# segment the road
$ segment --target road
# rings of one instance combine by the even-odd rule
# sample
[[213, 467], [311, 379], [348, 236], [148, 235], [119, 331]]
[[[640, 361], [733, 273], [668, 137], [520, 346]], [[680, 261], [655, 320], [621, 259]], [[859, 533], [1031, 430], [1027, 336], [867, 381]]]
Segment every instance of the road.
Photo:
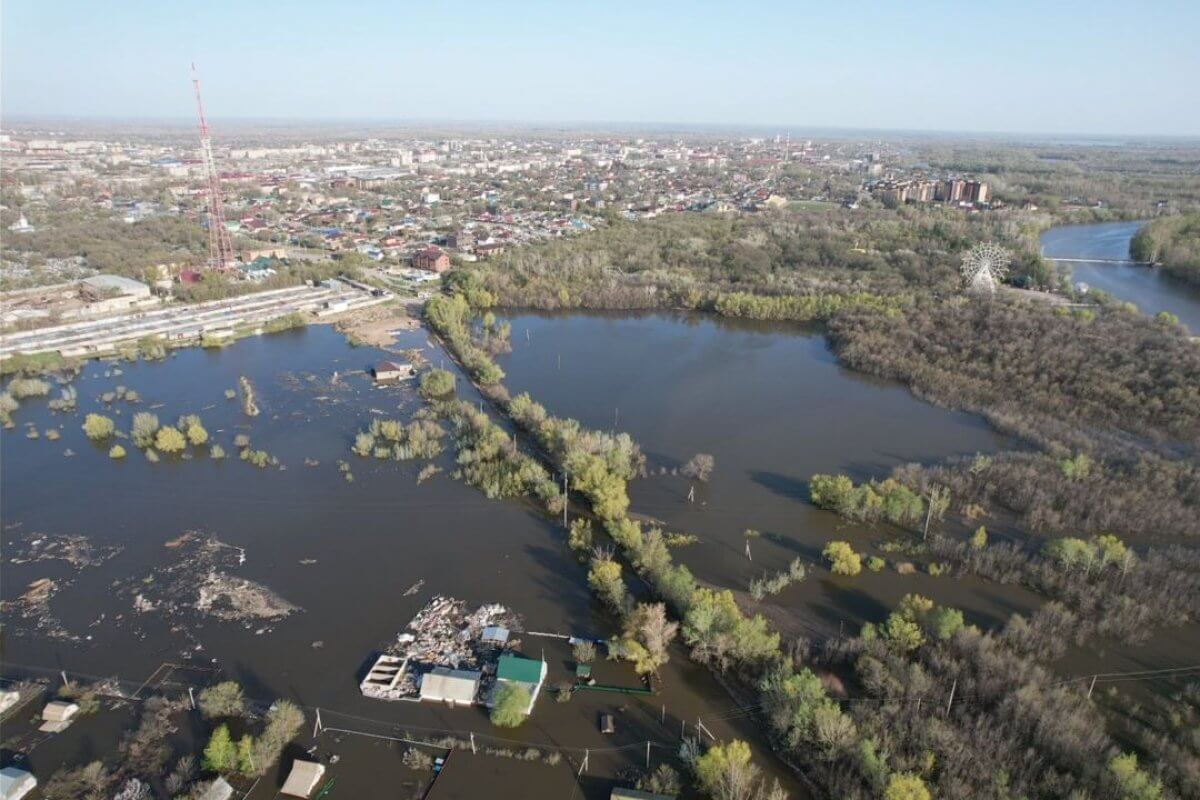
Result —
[[331, 313], [336, 310], [350, 310], [386, 302], [391, 296], [378, 297], [356, 288], [343, 286], [338, 288], [303, 286], [262, 292], [235, 298], [191, 305], [171, 304], [153, 310], [86, 320], [45, 328], [4, 335], [0, 344], [0, 359], [19, 353], [29, 354], [56, 352], [71, 356], [100, 354], [115, 349], [118, 345], [152, 336], [168, 342], [196, 339], [205, 334], [216, 335], [232, 333], [235, 328], [262, 325], [274, 319], [294, 313], [311, 314]]

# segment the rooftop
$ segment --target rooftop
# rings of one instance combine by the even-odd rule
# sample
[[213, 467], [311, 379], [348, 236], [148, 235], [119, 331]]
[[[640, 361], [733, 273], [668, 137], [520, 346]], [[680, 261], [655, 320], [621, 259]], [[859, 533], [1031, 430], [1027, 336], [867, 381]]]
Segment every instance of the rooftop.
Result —
[[497, 679], [523, 683], [536, 684], [541, 682], [545, 666], [543, 662], [512, 655], [504, 655], [499, 658], [497, 669]]

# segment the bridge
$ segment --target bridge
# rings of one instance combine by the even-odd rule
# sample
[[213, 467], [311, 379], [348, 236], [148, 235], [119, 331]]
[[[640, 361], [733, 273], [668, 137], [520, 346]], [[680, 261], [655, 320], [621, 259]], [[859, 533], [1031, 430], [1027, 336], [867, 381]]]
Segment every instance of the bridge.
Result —
[[1124, 259], [1098, 258], [1060, 258], [1043, 256], [1044, 260], [1065, 263], [1096, 263], [1125, 265], [1146, 266], [1155, 266], [1155, 262]]

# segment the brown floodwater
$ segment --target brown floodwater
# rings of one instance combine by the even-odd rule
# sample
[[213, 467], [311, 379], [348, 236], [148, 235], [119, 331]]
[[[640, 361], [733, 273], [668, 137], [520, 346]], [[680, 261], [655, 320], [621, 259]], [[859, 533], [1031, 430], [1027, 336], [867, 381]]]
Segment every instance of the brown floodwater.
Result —
[[[354, 348], [327, 326], [244, 340], [220, 351], [184, 350], [159, 363], [88, 364], [77, 380], [78, 409], [54, 414], [44, 398], [26, 400], [14, 416], [17, 428], [1, 433], [0, 497], [5, 558], [0, 567], [2, 599], [16, 601], [33, 581], [48, 577], [59, 582], [44, 611], [6, 613], [2, 645], [4, 675], [118, 677], [130, 693], [165, 662], [219, 668], [221, 676], [240, 681], [252, 699], [287, 697], [310, 708], [321, 707], [325, 725], [391, 736], [402, 730], [496, 734], [481, 709], [451, 710], [413, 703], [388, 703], [362, 698], [357, 685], [369, 661], [434, 594], [453, 595], [474, 604], [499, 602], [523, 615], [527, 630], [605, 636], [615, 624], [596, 604], [554, 521], [524, 503], [493, 501], [448, 476], [453, 469], [452, 446], [436, 461], [446, 471], [417, 486], [419, 463], [365, 460], [348, 453], [355, 431], [377, 416], [407, 417], [420, 405], [413, 386], [377, 388], [363, 371], [388, 354], [369, 348]], [[646, 699], [591, 692], [559, 705], [547, 691], [530, 722], [504, 737], [518, 742], [597, 750], [590, 762], [594, 774], [643, 763], [648, 740], [655, 759], [675, 753], [683, 721], [691, 736], [698, 718], [718, 737], [748, 739], [762, 753], [768, 748], [754, 725], [707, 672], [690, 663], [680, 649], [664, 672], [661, 694]], [[178, 560], [178, 550], [164, 545], [186, 531], [199, 531], [245, 551], [244, 564], [234, 558], [228, 572], [263, 585], [302, 610], [270, 623], [216, 620], [190, 611], [136, 613], [130, 588]], [[79, 430], [87, 411], [108, 413], [127, 431], [134, 410], [152, 410], [165, 423], [184, 413], [200, 413], [212, 438], [234, 456], [219, 462], [203, 456], [150, 463], [128, 442], [126, 459], [114, 461]], [[80, 569], [58, 559], [12, 563], [11, 554], [28, 552], [34, 539], [82, 535], [107, 557]], [[537, 658], [545, 646], [552, 682], [569, 679], [569, 655], [558, 640], [526, 637], [525, 652]], [[261, 470], [237, 459], [232, 438], [242, 432], [284, 466]], [[252, 381], [263, 413], [251, 419], [223, 395], [244, 375]], [[138, 391], [141, 403], [105, 405], [99, 397], [119, 385]], [[443, 359], [420, 331], [403, 335], [400, 347], [424, 347], [435, 362]], [[618, 734], [604, 737], [595, 724], [601, 710], [618, 713]], [[606, 682], [637, 684], [628, 667], [605, 663]], [[763, 763], [802, 796], [781, 765], [764, 756]], [[94, 752], [115, 751], [115, 737], [97, 737]], [[337, 461], [349, 461], [355, 481], [345, 481]], [[25, 437], [30, 424], [43, 434], [37, 440]], [[43, 435], [51, 427], [61, 432], [56, 442]], [[475, 397], [462, 379], [459, 392]]]

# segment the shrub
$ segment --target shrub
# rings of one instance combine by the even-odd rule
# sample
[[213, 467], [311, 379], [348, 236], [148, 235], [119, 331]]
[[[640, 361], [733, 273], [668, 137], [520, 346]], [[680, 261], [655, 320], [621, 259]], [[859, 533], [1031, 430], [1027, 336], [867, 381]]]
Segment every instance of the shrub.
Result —
[[125, 458], [126, 454], [126, 450], [122, 445], [116, 444], [111, 447], [108, 454], [110, 458], [115, 459]]
[[594, 644], [588, 641], [580, 641], [573, 645], [572, 650], [572, 654], [575, 661], [580, 664], [587, 664], [592, 662], [596, 657], [596, 650]]
[[150, 447], [154, 442], [154, 438], [160, 424], [156, 415], [148, 412], [136, 412], [132, 419], [131, 437], [135, 445], [140, 448]]
[[439, 398], [448, 395], [454, 391], [456, 382], [454, 374], [448, 370], [434, 369], [422, 374], [420, 381], [420, 394], [427, 399]]
[[111, 418], [98, 414], [90, 413], [86, 415], [82, 428], [88, 438], [96, 441], [106, 439], [112, 436], [115, 431], [115, 424]]
[[824, 547], [823, 554], [830, 563], [830, 569], [834, 574], [852, 576], [858, 575], [862, 568], [860, 555], [853, 550], [849, 543], [842, 541], [831, 541]]
[[872, 572], [880, 572], [886, 565], [885, 559], [877, 556], [871, 556], [867, 558], [866, 563], [867, 568]]
[[226, 453], [220, 444], [215, 443], [210, 448], [210, 457], [215, 460], [226, 458]]
[[167, 453], [175, 453], [183, 451], [187, 447], [187, 442], [184, 436], [177, 428], [170, 426], [165, 426], [158, 429], [155, 435], [154, 443], [157, 450]]
[[239, 684], [233, 681], [226, 681], [202, 690], [199, 695], [198, 705], [205, 718], [232, 717], [242, 717], [245, 713], [245, 701], [242, 689]]
[[7, 391], [10, 395], [18, 400], [36, 396], [46, 396], [52, 388], [50, 383], [42, 379], [18, 377], [9, 382]]

